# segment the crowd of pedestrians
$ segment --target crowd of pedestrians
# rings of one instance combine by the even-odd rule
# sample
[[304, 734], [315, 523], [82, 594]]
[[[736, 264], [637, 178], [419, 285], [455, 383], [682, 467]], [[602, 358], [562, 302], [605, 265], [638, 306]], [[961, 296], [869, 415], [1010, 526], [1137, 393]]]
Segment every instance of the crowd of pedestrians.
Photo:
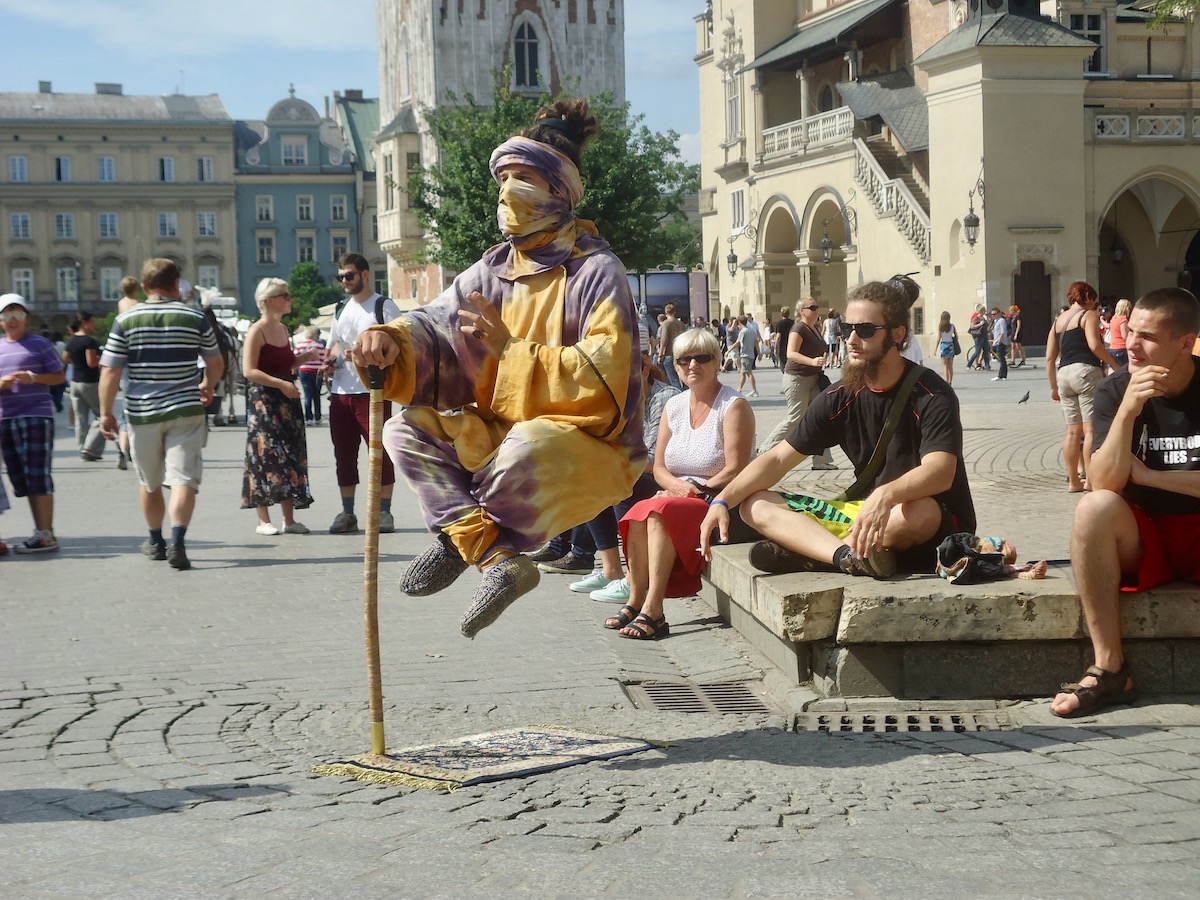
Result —
[[[716, 542], [751, 541], [750, 564], [767, 573], [827, 571], [880, 579], [933, 570], [941, 541], [977, 529], [953, 378], [964, 343], [949, 313], [941, 313], [936, 333], [942, 376], [920, 364], [910, 316], [921, 288], [905, 275], [851, 289], [843, 314], [806, 296], [760, 324], [750, 314], [689, 326], [669, 303], [657, 323], [636, 311], [624, 268], [592, 224], [574, 215], [583, 195], [580, 154], [598, 126], [585, 101], [557, 101], [491, 155], [490, 171], [499, 188], [497, 219], [502, 238], [430, 305], [404, 313], [372, 288], [366, 258], [350, 252], [337, 261], [343, 293], [326, 347], [315, 328], [292, 335], [283, 320], [293, 304], [287, 281], [263, 278], [254, 294], [260, 317], [247, 331], [237, 360], [214, 317], [182, 299], [180, 269], [169, 259], [150, 259], [131, 283], [103, 347], [92, 314], [82, 311], [62, 347], [28, 330], [29, 304], [17, 294], [0, 295], [0, 445], [12, 495], [29, 502], [35, 532], [12, 548], [18, 554], [58, 550], [53, 521], [54, 388], [69, 381], [77, 448], [83, 460], [100, 461], [106, 440], [126, 440], [148, 533], [141, 554], [189, 570], [186, 537], [203, 472], [202, 454], [214, 389], [236, 361], [245, 379], [247, 436], [241, 506], [256, 511], [260, 536], [309, 533], [294, 515], [312, 504], [306, 426], [322, 423], [321, 388], [328, 383], [328, 420], [341, 506], [329, 532], [355, 531], [360, 449], [369, 431], [365, 366], [383, 367], [387, 404], [379, 532], [393, 531], [392, 492], [397, 470], [412, 488], [434, 540], [403, 573], [399, 589], [414, 598], [437, 594], [475, 565], [481, 575], [459, 627], [472, 638], [550, 571], [581, 575], [569, 588], [621, 607], [600, 624], [633, 641], [668, 637], [667, 600], [693, 594]], [[1072, 529], [1072, 554], [1095, 662], [1051, 701], [1057, 715], [1086, 715], [1138, 696], [1121, 644], [1119, 595], [1177, 579], [1200, 581], [1195, 545], [1200, 533], [1200, 377], [1193, 354], [1200, 328], [1200, 304], [1185, 289], [1158, 290], [1104, 313], [1090, 284], [1074, 282], [1046, 340], [1050, 398], [1062, 404], [1067, 431], [1063, 446], [1068, 489], [1083, 493]], [[1026, 361], [1021, 310], [979, 305], [969, 319], [967, 369], [997, 370], [995, 382]], [[837, 497], [780, 492], [777, 484], [806, 458], [817, 469], [831, 468], [835, 444], [851, 460], [855, 482]], [[754, 454], [756, 365], [763, 357], [782, 367], [786, 415]], [[718, 379], [730, 361], [740, 374], [736, 390]], [[281, 507], [282, 528], [270, 521], [272, 505]], [[0, 512], [12, 502], [0, 480]]]

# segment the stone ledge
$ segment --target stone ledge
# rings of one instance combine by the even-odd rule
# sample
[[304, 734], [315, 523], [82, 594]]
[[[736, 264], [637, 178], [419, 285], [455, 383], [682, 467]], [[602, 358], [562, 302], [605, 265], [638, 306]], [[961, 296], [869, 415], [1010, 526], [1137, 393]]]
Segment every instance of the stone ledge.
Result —
[[[827, 697], [999, 697], [1035, 695], [1057, 686], [1058, 681], [1076, 677], [1089, 656], [1085, 623], [1070, 566], [1052, 567], [1046, 579], [1037, 581], [1014, 579], [980, 585], [957, 586], [935, 576], [910, 576], [882, 582], [830, 573], [767, 575], [749, 565], [749, 544], [715, 547], [704, 596], [723, 617], [797, 684], [811, 678], [816, 692]], [[1200, 679], [1200, 590], [1193, 584], [1174, 584], [1121, 597], [1122, 633], [1131, 644], [1131, 654], [1143, 657], [1138, 680], [1145, 689], [1193, 691]], [[1155, 645], [1172, 661], [1164, 667], [1140, 650]]]

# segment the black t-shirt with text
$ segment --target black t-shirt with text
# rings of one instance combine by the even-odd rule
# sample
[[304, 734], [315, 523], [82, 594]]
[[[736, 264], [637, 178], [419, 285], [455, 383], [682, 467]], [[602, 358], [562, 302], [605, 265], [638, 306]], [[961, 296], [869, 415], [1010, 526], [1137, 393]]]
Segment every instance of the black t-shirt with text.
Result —
[[[914, 385], [892, 439], [887, 448], [884, 462], [871, 485], [871, 489], [893, 481], [920, 465], [922, 457], [932, 452], [945, 452], [953, 455], [957, 463], [953, 482], [949, 490], [934, 497], [955, 516], [957, 531], [975, 532], [976, 518], [962, 453], [963, 438], [958, 399], [950, 386], [932, 371], [925, 370]], [[904, 374], [890, 390], [877, 392], [865, 387], [853, 393], [839, 384], [827, 389], [816, 398], [787, 440], [794, 449], [807, 456], [815, 456], [835, 445], [840, 445], [849, 458], [857, 476], [869, 463], [905, 375], [914, 364], [906, 360]]]
[[[1200, 471], [1200, 358], [1193, 357], [1196, 368], [1189, 386], [1178, 396], [1153, 398], [1146, 403], [1134, 423], [1130, 451], [1149, 468], [1157, 470]], [[1093, 427], [1093, 452], [1099, 449], [1106, 438], [1129, 383], [1130, 374], [1127, 368], [1120, 368], [1098, 386], [1094, 402]], [[1125, 499], [1152, 515], [1200, 514], [1200, 498], [1134, 484], [1130, 481], [1121, 492]]]
[[83, 335], [77, 335], [68, 342], [65, 348], [74, 367], [73, 380], [82, 383], [98, 383], [100, 375], [100, 369], [99, 365], [93, 368], [88, 366], [86, 350], [91, 349], [95, 351], [98, 363], [102, 347], [94, 337]]

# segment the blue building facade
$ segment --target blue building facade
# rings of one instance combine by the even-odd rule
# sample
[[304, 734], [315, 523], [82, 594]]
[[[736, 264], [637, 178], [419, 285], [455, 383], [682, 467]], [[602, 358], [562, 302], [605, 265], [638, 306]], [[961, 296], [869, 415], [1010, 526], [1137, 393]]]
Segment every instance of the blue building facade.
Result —
[[236, 121], [235, 126], [235, 187], [238, 236], [239, 310], [255, 316], [254, 289], [263, 277], [286, 278], [298, 262], [315, 261], [322, 276], [333, 284], [337, 269], [336, 260], [347, 251], [359, 252], [360, 236], [359, 199], [354, 157], [338, 124], [289, 91], [289, 97], [275, 104], [263, 121]]

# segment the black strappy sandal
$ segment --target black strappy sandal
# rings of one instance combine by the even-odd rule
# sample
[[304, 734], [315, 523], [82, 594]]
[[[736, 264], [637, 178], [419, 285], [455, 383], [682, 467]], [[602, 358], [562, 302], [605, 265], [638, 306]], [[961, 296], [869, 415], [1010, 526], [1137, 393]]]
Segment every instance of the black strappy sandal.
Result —
[[1093, 676], [1098, 684], [1086, 686], [1076, 683], [1065, 683], [1060, 686], [1060, 692], [1073, 694], [1079, 698], [1079, 706], [1072, 712], [1057, 715], [1064, 718], [1082, 717], [1094, 714], [1110, 706], [1133, 703], [1139, 698], [1136, 687], [1126, 690], [1126, 684], [1131, 681], [1129, 666], [1126, 661], [1117, 672], [1111, 672], [1094, 665], [1088, 668], [1082, 677]]
[[637, 633], [631, 634], [623, 630], [619, 633], [623, 637], [636, 640], [658, 640], [669, 635], [670, 627], [664, 616], [656, 621], [644, 613], [639, 613], [626, 627], [633, 629]]
[[613, 630], [618, 630], [625, 627], [635, 620], [640, 614], [639, 610], [629, 605], [623, 605], [616, 615], [605, 620], [604, 627]]

